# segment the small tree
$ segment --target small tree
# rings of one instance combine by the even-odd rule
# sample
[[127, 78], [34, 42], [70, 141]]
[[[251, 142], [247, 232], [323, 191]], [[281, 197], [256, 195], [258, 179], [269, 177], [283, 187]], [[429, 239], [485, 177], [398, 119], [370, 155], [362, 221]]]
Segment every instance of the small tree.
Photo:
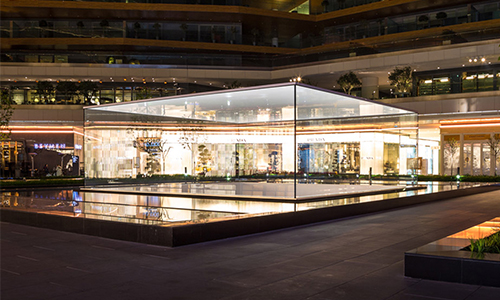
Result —
[[96, 83], [89, 81], [82, 81], [78, 86], [79, 93], [83, 96], [85, 105], [89, 105], [91, 100], [93, 96], [94, 97], [95, 97], [98, 89], [98, 87]]
[[497, 176], [496, 169], [497, 161], [500, 157], [500, 134], [494, 134], [487, 140], [487, 144], [489, 145], [491, 152], [491, 154], [493, 161], [494, 176]]
[[241, 87], [242, 85], [242, 83], [237, 80], [234, 81], [230, 83], [225, 82], [227, 83], [225, 83], [228, 89], [236, 89]]
[[40, 98], [40, 102], [47, 103], [54, 92], [55, 89], [52, 83], [48, 81], [38, 81], [36, 85], [36, 87], [37, 93]]
[[137, 39], [141, 28], [141, 24], [139, 22], [135, 22], [134, 25], [135, 38]]
[[150, 88], [146, 87], [141, 87], [143, 88], [137, 88], [136, 91], [136, 100], [147, 99], [152, 98], [152, 93]]
[[254, 47], [257, 43], [259, 34], [260, 34], [259, 29], [255, 28], [254, 27], [251, 31], [251, 33], [253, 37], [253, 42], [252, 40]]
[[186, 41], [187, 31], [188, 29], [188, 25], [184, 23], [183, 22], [180, 26], [180, 28], [182, 31], [183, 37], [182, 35], [182, 40], [185, 41]]
[[442, 26], [444, 25], [445, 21], [445, 20], [447, 17], [447, 13], [445, 12], [438, 12], [436, 15], [436, 19], [441, 20]]
[[401, 69], [397, 67], [389, 74], [388, 78], [390, 82], [391, 85], [394, 85], [399, 92], [405, 94], [411, 94], [411, 91], [413, 83], [413, 72], [411, 66], [406, 66], [408, 67], [401, 68]]
[[153, 26], [153, 27], [155, 30], [155, 36], [156, 40], [159, 40], [160, 38], [160, 34], [161, 24], [157, 23], [156, 22]]
[[8, 126], [14, 110], [12, 103], [9, 96], [8, 90], [2, 90], [1, 94], [0, 107], [0, 141], [7, 140], [10, 136], [10, 130]]
[[208, 168], [208, 163], [211, 158], [211, 156], [210, 152], [204, 144], [200, 144], [202, 145], [198, 145], [198, 159], [200, 166], [201, 170], [200, 175], [205, 177], [206, 173], [206, 172], [210, 171], [209, 166]]
[[458, 140], [454, 138], [450, 138], [445, 142], [447, 147], [446, 149], [448, 153], [450, 159], [451, 165], [450, 171], [450, 175], [453, 175], [454, 161], [455, 156], [459, 150], [460, 144]]
[[109, 27], [110, 26], [108, 21], [106, 19], [102, 19], [104, 20], [101, 20], [99, 24], [100, 26], [103, 30], [103, 32], [102, 37], [105, 37], [107, 33], [107, 30]]
[[238, 28], [235, 26], [231, 26], [230, 28], [231, 36], [230, 43], [232, 44], [234, 43], [236, 39], [236, 35], [238, 31]]
[[85, 24], [81, 21], [78, 21], [76, 24], [78, 29], [78, 33], [81, 35], [83, 31], [84, 25]]
[[329, 1], [325, 0], [321, 2], [321, 6], [323, 6], [323, 13], [327, 13], [328, 11]]
[[69, 81], [62, 81], [58, 83], [56, 87], [56, 91], [63, 95], [63, 100], [67, 101], [69, 100], [71, 101], [73, 96], [76, 95], [77, 91], [78, 91], [78, 87], [76, 83]]
[[359, 79], [356, 74], [351, 71], [351, 72], [345, 74], [341, 76], [340, 77], [337, 81], [337, 82], [344, 91], [344, 93], [348, 94], [350, 95], [353, 88], [357, 87], [361, 85], [361, 81]]

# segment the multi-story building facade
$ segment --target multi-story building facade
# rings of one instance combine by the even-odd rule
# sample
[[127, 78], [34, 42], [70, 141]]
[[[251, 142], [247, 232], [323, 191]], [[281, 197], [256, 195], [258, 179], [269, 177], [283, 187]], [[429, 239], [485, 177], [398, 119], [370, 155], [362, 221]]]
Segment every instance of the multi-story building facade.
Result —
[[[304, 82], [324, 88], [342, 91], [336, 81], [342, 75], [352, 70], [362, 80], [362, 85], [353, 90], [353, 94], [419, 112], [419, 145], [415, 157], [422, 157], [421, 174], [464, 174], [489, 175], [498, 172], [500, 164], [494, 150], [495, 134], [500, 134], [500, 63], [500, 1], [426, 1], [400, 0], [372, 1], [368, 0], [250, 1], [243, 0], [177, 1], [40, 1], [14, 0], [1, 2], [1, 84], [4, 95], [14, 103], [15, 109], [10, 125], [12, 131], [10, 143], [3, 142], [2, 166], [3, 176], [21, 176], [28, 173], [31, 166], [41, 171], [46, 163], [50, 171], [58, 165], [68, 174], [70, 165], [76, 174], [73, 161], [81, 160], [83, 140], [83, 106], [127, 101], [162, 96], [289, 81], [300, 77]], [[394, 68], [410, 67], [413, 73], [413, 88], [403, 93], [389, 83], [388, 75]]]

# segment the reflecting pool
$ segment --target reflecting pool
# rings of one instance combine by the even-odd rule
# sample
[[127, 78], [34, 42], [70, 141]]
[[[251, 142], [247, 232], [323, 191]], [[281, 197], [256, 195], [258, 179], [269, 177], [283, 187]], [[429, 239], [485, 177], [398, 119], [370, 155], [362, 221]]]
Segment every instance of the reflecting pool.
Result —
[[[338, 197], [334, 199], [317, 200], [313, 199], [305, 199], [293, 201], [287, 200], [229, 199], [131, 194], [109, 193], [94, 191], [82, 191], [74, 189], [41, 189], [1, 192], [1, 208], [63, 215], [71, 217], [80, 217], [133, 223], [159, 225], [165, 226], [204, 222], [210, 222], [227, 219], [242, 218], [261, 215], [275, 214], [368, 202], [399, 198], [410, 196], [485, 185], [482, 183], [463, 183], [459, 185], [455, 183], [419, 182], [419, 188], [371, 195]], [[410, 182], [401, 182], [398, 184], [412, 186]], [[385, 182], [377, 182], [379, 186]]]

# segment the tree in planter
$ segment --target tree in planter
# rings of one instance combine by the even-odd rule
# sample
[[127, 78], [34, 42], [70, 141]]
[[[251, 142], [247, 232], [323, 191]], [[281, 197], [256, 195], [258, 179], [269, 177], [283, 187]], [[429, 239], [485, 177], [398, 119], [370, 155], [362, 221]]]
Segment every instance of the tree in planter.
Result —
[[69, 81], [62, 81], [58, 83], [55, 90], [63, 96], [63, 100], [67, 103], [71, 101], [73, 96], [77, 94], [78, 88], [77, 84], [73, 82]]
[[323, 13], [327, 13], [328, 11], [329, 1], [324, 0], [321, 4], [323, 8]]
[[436, 19], [441, 20], [441, 26], [444, 26], [445, 19], [447, 18], [447, 14], [444, 12], [438, 12], [436, 15]]
[[491, 155], [493, 160], [494, 176], [497, 176], [496, 168], [497, 164], [497, 161], [500, 157], [500, 134], [494, 134], [487, 140], [487, 144], [489, 145], [491, 151]]
[[141, 28], [141, 24], [139, 22], [135, 22], [134, 25], [134, 30], [135, 36], [134, 36], [137, 40], [139, 32]]
[[99, 24], [100, 26], [103, 30], [102, 38], [103, 36], [104, 38], [107, 34], [107, 30], [109, 27], [110, 26], [108, 21], [104, 19], [102, 20], [101, 20]]
[[79, 84], [78, 88], [79, 92], [83, 97], [84, 98], [84, 102], [86, 105], [90, 105], [91, 101], [92, 98], [95, 97], [98, 89], [98, 87], [96, 83], [89, 81], [84, 81]]
[[460, 145], [459, 141], [455, 138], [449, 138], [445, 143], [445, 150], [447, 153], [449, 157], [451, 164], [450, 171], [450, 175], [453, 175], [453, 172], [455, 155], [458, 153]]
[[77, 25], [78, 30], [78, 34], [82, 35], [83, 30], [84, 26], [84, 23], [82, 21], [78, 21], [76, 25]]
[[10, 99], [8, 90], [6, 90], [2, 89], [1, 93], [0, 108], [0, 141], [7, 140], [10, 136], [10, 130], [8, 126], [11, 118], [13, 114], [14, 108], [12, 105], [12, 101]]
[[339, 4], [339, 9], [343, 9], [345, 8], [345, 4], [346, 0], [337, 0]]
[[40, 37], [47, 37], [47, 32], [48, 22], [45, 20], [41, 20], [39, 21], [40, 33]]
[[160, 38], [160, 34], [161, 24], [157, 23], [156, 22], [153, 26], [153, 27], [155, 30], [155, 36], [156, 40], [159, 40]]
[[342, 89], [343, 89], [345, 93], [350, 95], [353, 88], [357, 87], [361, 85], [361, 81], [359, 79], [356, 74], [351, 71], [351, 72], [345, 74], [341, 76], [340, 77], [337, 81], [337, 82]]
[[388, 78], [390, 82], [390, 84], [395, 86], [398, 91], [403, 94], [407, 94], [411, 95], [411, 91], [413, 83], [413, 72], [411, 66], [406, 66], [408, 67], [401, 68], [401, 69], [397, 67], [389, 74]]
[[228, 89], [236, 89], [241, 87], [242, 86], [241, 82], [240, 82], [237, 80], [234, 81], [230, 83], [227, 83], [226, 81], [225, 85], [226, 85]]
[[315, 86], [319, 86], [318, 82], [313, 81], [308, 78], [302, 78], [301, 82], [308, 85]]
[[207, 147], [203, 144], [202, 144], [198, 146], [198, 157], [200, 173], [198, 173], [202, 176], [205, 176], [207, 172], [211, 171], [208, 164], [211, 158], [211, 155]]
[[231, 26], [230, 28], [231, 36], [230, 43], [233, 44], [236, 40], [236, 35], [238, 31], [238, 28], [235, 26]]
[[137, 88], [136, 91], [136, 100], [145, 99], [153, 98], [152, 97], [151, 89], [146, 87], [142, 87], [144, 88]]
[[186, 41], [188, 26], [187, 24], [183, 23], [180, 26], [181, 31], [182, 29], [182, 41]]
[[51, 82], [47, 81], [38, 81], [36, 85], [37, 94], [39, 97], [40, 102], [44, 103], [48, 103], [55, 90], [54, 87]]
[[259, 30], [260, 29], [254, 28], [251, 31], [252, 37], [253, 35], [253, 40], [252, 42], [254, 46], [257, 45], [258, 37], [260, 33]]
[[426, 15], [422, 15], [418, 17], [417, 21], [419, 29], [423, 29], [428, 27], [429, 23], [429, 17]]
[[212, 43], [216, 43], [217, 38], [215, 37], [217, 37], [217, 33], [216, 28], [215, 26], [212, 26], [211, 31], [211, 35]]

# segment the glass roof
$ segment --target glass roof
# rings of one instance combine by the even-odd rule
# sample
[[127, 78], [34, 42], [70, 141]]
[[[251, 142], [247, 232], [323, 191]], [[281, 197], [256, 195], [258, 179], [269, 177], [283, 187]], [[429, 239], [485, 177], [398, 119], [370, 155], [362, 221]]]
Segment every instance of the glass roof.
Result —
[[[287, 121], [294, 120], [294, 106], [297, 110], [297, 120], [302, 120], [328, 118], [346, 118], [402, 114], [414, 114], [414, 112], [364, 99], [353, 97], [348, 95], [301, 84], [291, 83], [280, 84], [220, 91], [159, 98], [90, 107], [85, 108], [91, 110], [138, 114], [150, 116], [172, 117], [176, 118], [239, 123], [269, 121]], [[296, 86], [296, 100], [293, 94]]]

